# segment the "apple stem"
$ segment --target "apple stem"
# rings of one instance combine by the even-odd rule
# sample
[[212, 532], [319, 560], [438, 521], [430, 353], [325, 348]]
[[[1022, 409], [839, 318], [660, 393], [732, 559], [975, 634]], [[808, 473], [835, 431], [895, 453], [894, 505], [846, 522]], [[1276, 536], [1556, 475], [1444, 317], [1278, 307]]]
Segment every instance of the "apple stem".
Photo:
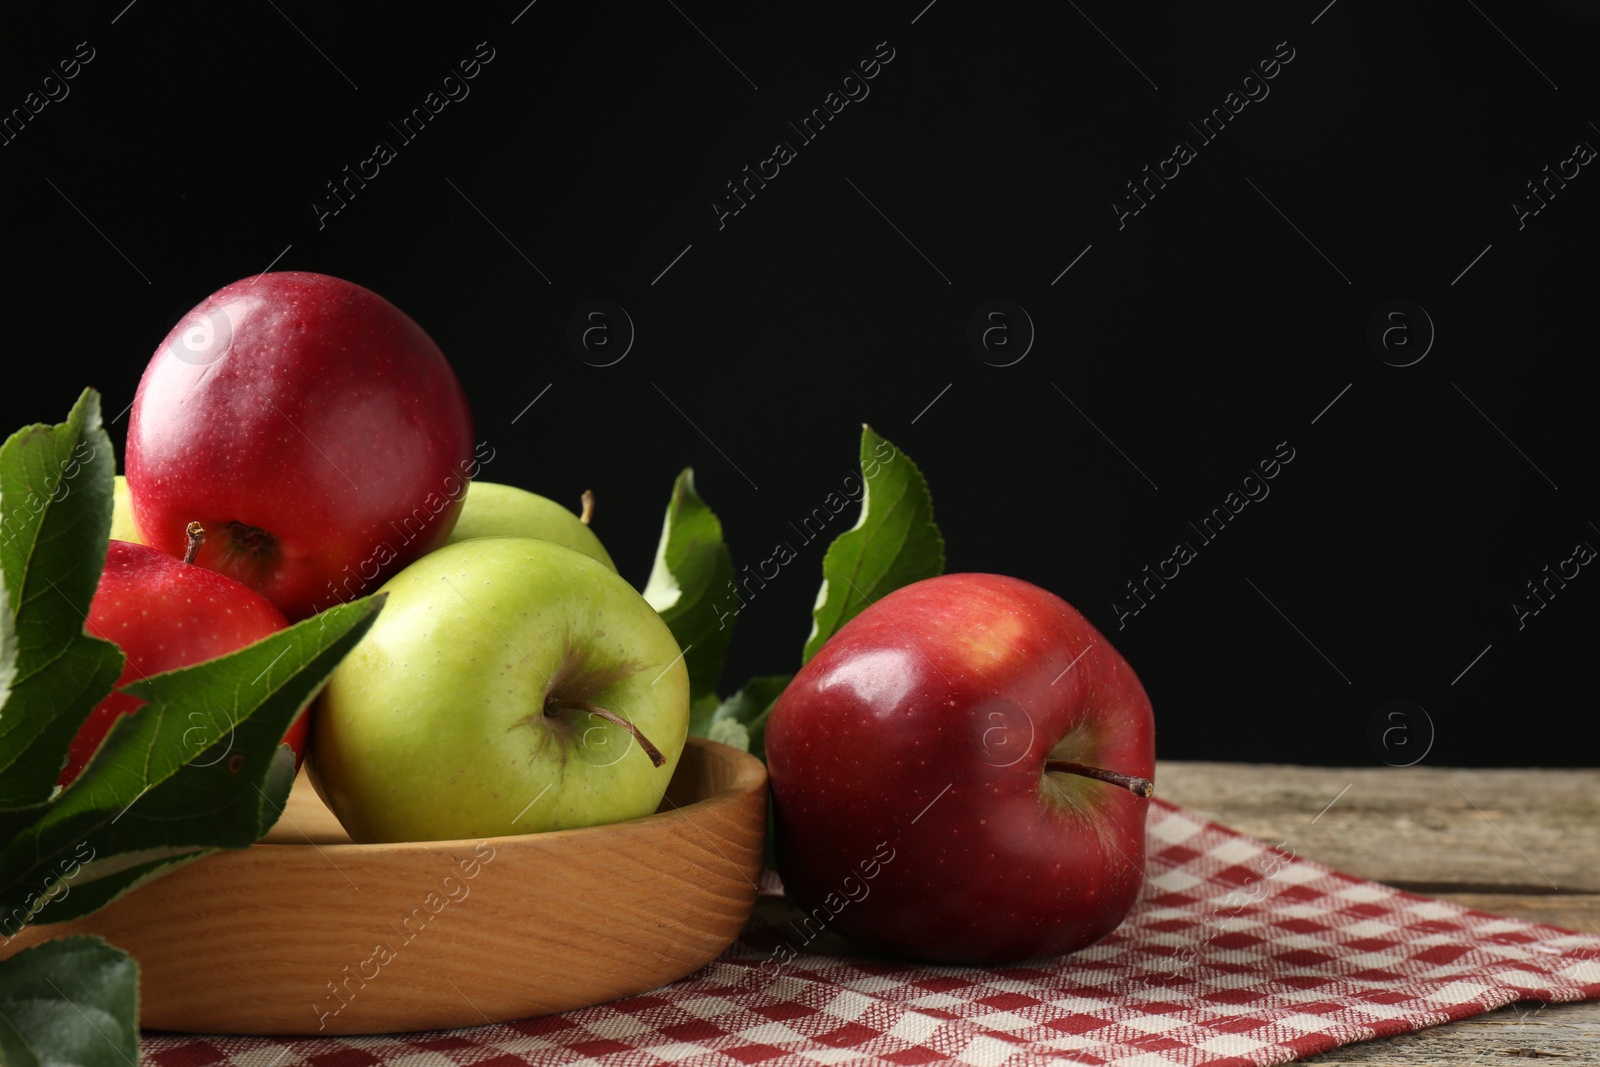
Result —
[[1055, 771], [1078, 775], [1121, 787], [1143, 798], [1148, 798], [1153, 795], [1154, 783], [1144, 778], [1068, 761], [1051, 759], [1046, 762], [1045, 767], [1046, 771]]
[[587, 701], [560, 701], [549, 704], [546, 711], [563, 709], [584, 711], [598, 716], [628, 731], [637, 741], [655, 766], [660, 767], [665, 764], [666, 758], [654, 744], [640, 731], [636, 725], [610, 710]]
[[184, 558], [185, 564], [193, 564], [206, 537], [206, 533], [202, 525], [198, 522], [190, 522], [186, 528], [187, 546]]
[[592, 490], [586, 489], [581, 496], [582, 509], [579, 521], [586, 526], [590, 524], [595, 509], [596, 497]]

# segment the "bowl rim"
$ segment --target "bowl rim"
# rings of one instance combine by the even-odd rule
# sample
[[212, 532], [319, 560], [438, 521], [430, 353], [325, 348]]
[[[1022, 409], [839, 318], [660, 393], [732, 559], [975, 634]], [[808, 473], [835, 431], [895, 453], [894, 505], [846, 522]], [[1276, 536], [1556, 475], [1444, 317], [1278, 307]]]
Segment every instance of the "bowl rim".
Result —
[[308, 838], [299, 842], [256, 842], [247, 851], [313, 848], [346, 856], [397, 852], [434, 851], [453, 847], [471, 849], [483, 844], [499, 847], [526, 847], [543, 842], [559, 843], [577, 836], [629, 827], [646, 826], [687, 818], [694, 813], [728, 803], [768, 785], [767, 764], [751, 753], [705, 738], [692, 736], [686, 739], [685, 751], [692, 747], [704, 750], [707, 755], [735, 766], [734, 777], [723, 789], [689, 804], [631, 819], [583, 827], [487, 837], [393, 842], [313, 842]]

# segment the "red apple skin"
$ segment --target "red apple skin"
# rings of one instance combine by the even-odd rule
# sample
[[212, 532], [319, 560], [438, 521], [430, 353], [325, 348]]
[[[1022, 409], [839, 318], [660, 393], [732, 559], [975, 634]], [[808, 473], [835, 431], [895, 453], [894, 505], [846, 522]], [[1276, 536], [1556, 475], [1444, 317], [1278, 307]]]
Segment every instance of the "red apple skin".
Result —
[[[86, 629], [93, 635], [119, 645], [127, 664], [116, 684], [118, 688], [150, 676], [228, 654], [288, 627], [285, 616], [263, 597], [232, 579], [142, 545], [111, 539], [106, 564], [90, 607]], [[72, 742], [67, 764], [59, 780], [64, 787], [80, 774], [119, 715], [130, 714], [147, 702], [124, 693], [114, 691], [96, 706]], [[299, 759], [304, 753], [308, 727], [306, 712], [302, 712], [283, 738]], [[199, 735], [193, 740], [203, 748], [220, 739]]]
[[226, 286], [189, 311], [158, 348], [139, 383], [129, 425], [126, 471], [133, 517], [147, 544], [181, 557], [190, 521], [200, 521], [209, 535], [196, 562], [250, 585], [295, 620], [374, 590], [391, 574], [446, 540], [460, 512], [473, 462], [473, 424], [464, 391], [440, 349], [416, 323], [382, 297], [348, 281], [308, 272], [261, 274]]
[[779, 870], [789, 897], [814, 917], [806, 932], [822, 926], [889, 954], [952, 964], [991, 964], [1073, 951], [1105, 937], [1120, 924], [1142, 889], [1147, 800], [1117, 785], [1044, 769], [1047, 756], [1154, 780], [1154, 726], [1150, 702], [1132, 668], [1080, 613], [1056, 595], [1020, 579], [990, 574], [953, 574], [913, 583], [881, 599], [840, 629], [799, 672], [776, 703], [765, 732], [774, 801]]

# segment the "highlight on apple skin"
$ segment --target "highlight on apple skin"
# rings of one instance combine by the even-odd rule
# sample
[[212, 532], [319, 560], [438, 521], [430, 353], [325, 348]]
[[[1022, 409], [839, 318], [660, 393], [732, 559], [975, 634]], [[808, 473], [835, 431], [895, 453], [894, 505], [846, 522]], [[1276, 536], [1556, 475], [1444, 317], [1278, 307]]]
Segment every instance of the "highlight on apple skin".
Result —
[[[766, 745], [774, 797], [779, 871], [789, 897], [824, 925], [875, 949], [901, 956], [954, 964], [989, 964], [1071, 952], [1113, 932], [1131, 908], [1143, 884], [1146, 814], [1154, 770], [1154, 727], [1150, 702], [1130, 665], [1080, 613], [1054, 594], [1020, 579], [990, 574], [952, 574], [913, 583], [884, 597], [843, 626], [798, 673], [777, 701], [766, 727]], [[871, 864], [874, 881], [862, 882], [862, 864]]]
[[245, 278], [213, 293], [188, 313], [161, 343], [143, 374], [131, 409], [125, 471], [134, 520], [146, 543], [172, 555], [183, 555], [187, 523], [198, 520], [209, 533], [197, 562], [255, 588], [294, 620], [370, 592], [391, 574], [444, 542], [456, 522], [469, 478], [475, 474], [472, 419], [465, 394], [444, 355], [419, 325], [382, 297], [348, 281], [314, 273], [276, 272]]

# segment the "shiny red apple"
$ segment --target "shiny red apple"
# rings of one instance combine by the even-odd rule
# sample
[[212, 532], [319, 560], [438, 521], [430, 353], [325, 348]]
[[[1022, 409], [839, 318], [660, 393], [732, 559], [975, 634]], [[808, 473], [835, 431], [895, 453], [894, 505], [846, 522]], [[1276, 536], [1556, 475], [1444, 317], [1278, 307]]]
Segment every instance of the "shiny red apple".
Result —
[[1154, 767], [1154, 728], [1150, 702], [1130, 665], [1080, 613], [1053, 593], [1019, 579], [990, 574], [956, 574], [919, 581], [884, 597], [841, 628], [798, 673], [777, 702], [765, 731], [775, 810], [778, 863], [787, 894], [808, 913], [805, 931], [829, 929], [891, 954], [953, 964], [995, 963], [1068, 952], [1098, 941], [1120, 925], [1143, 883], [1145, 821]]
[[440, 349], [415, 322], [381, 296], [348, 281], [313, 273], [281, 272], [253, 276], [219, 290], [186, 314], [157, 349], [138, 387], [129, 425], [126, 472], [134, 519], [146, 542], [175, 556], [183, 554], [185, 526], [198, 520], [209, 534], [197, 562], [258, 590], [293, 620], [368, 593], [410, 561], [445, 542], [461, 509], [469, 476], [475, 473], [472, 420], [464, 392]]
[[[229, 654], [285, 628], [289, 624], [282, 613], [263, 597], [234, 580], [143, 545], [110, 540], [106, 564], [88, 613], [87, 632], [119, 645], [126, 659], [125, 667], [116, 684], [118, 688], [149, 676]], [[83, 770], [118, 716], [134, 712], [146, 701], [115, 691], [97, 705], [74, 738], [59, 783], [66, 786]], [[304, 711], [283, 738], [299, 758], [304, 753], [308, 724]], [[199, 754], [221, 741], [198, 724], [183, 736]]]

